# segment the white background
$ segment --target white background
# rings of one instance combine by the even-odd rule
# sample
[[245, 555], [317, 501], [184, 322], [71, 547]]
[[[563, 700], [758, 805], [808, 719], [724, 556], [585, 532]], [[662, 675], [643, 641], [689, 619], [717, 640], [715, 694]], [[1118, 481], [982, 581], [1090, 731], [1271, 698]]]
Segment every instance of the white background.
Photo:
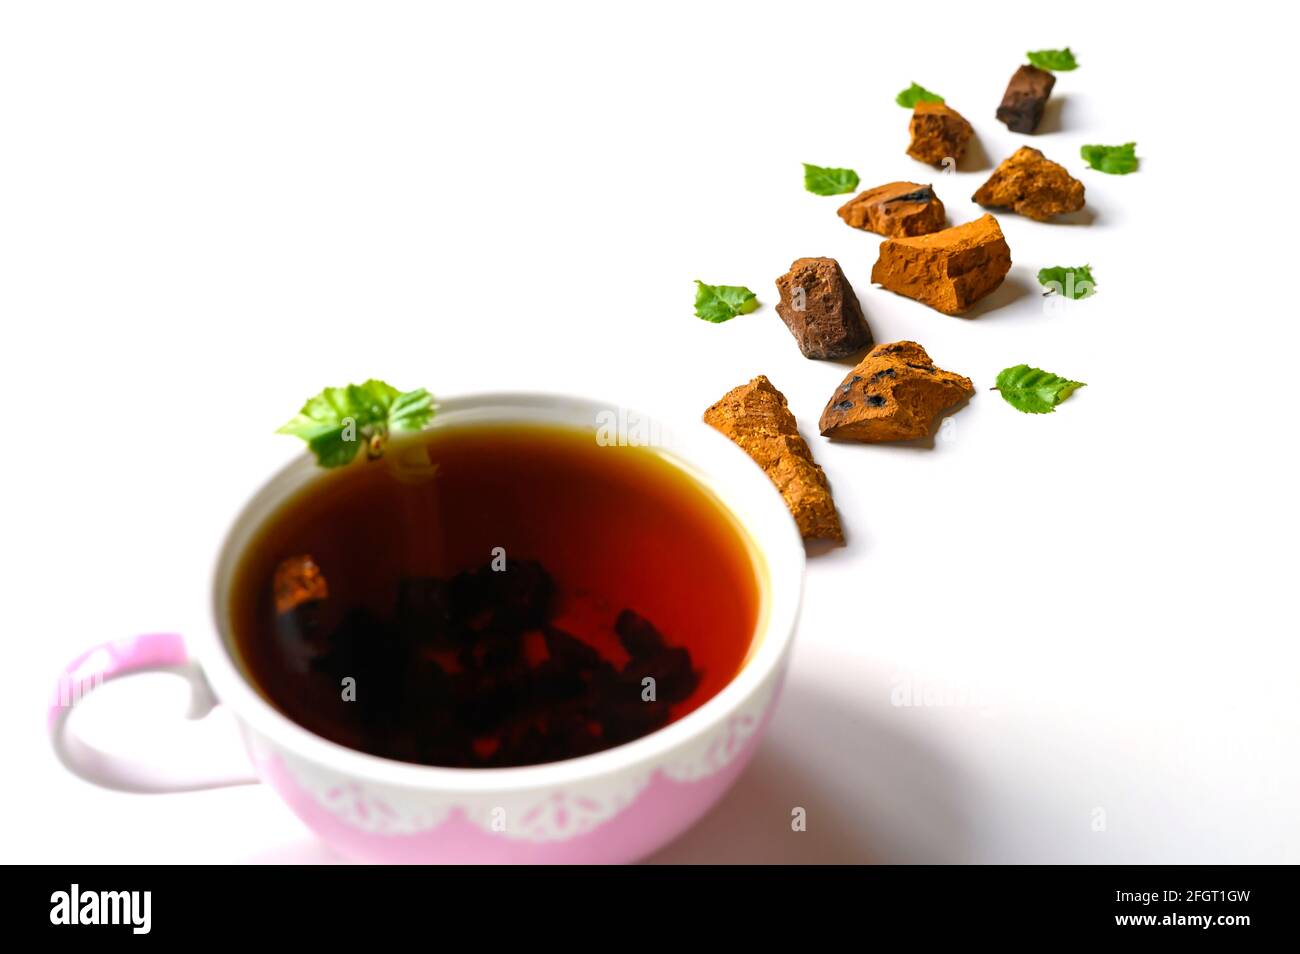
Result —
[[[810, 560], [805, 611], [786, 694], [756, 761], [721, 806], [658, 861], [1300, 861], [1296, 594], [1295, 90], [1282, 26], [1248, 4], [1164, 14], [1153, 4], [906, 4], [728, 5], [259, 3], [5, 3], [0, 21], [0, 295], [5, 427], [1, 573], [5, 637], [0, 852], [4, 861], [307, 861], [333, 858], [266, 788], [139, 797], [96, 790], [63, 772], [49, 753], [42, 722], [50, 681], [87, 644], [203, 619], [192, 595], [239, 495], [298, 448], [271, 432], [319, 387], [375, 376], [444, 394], [525, 386], [588, 393], [669, 416], [694, 417], [727, 389], [764, 372], [785, 392], [833, 486], [850, 542]], [[991, 164], [1029, 141], [1085, 181], [1091, 224], [1044, 224], [1000, 214], [1015, 263], [1005, 285], [968, 319], [950, 318], [869, 284], [878, 238], [843, 226], [834, 199], [803, 191], [800, 162], [855, 167], [865, 187], [902, 178], [934, 183], [955, 224], [981, 213], [968, 199], [990, 166], [943, 176], [905, 156], [908, 115], [892, 98], [913, 80], [940, 92], [973, 123]], [[854, 283], [877, 341], [913, 338], [980, 389], [933, 447], [832, 445], [816, 435], [816, 417], [847, 368], [804, 359], [773, 310], [774, 281], [797, 256], [834, 255]], [[1010, 134], [992, 114], [1024, 50], [1069, 45], [1083, 65], [1059, 78], [1046, 134]], [[185, 693], [164, 676], [96, 698], [97, 725], [167, 734]], [[1022, 416], [988, 390], [1000, 368], [1023, 361], [1088, 383], [1053, 415]], [[692, 317], [693, 279], [754, 287], [764, 307], [721, 326]], [[1097, 297], [1049, 311], [1034, 284], [1040, 266], [1092, 264]], [[1141, 172], [1116, 178], [1082, 168], [1080, 144], [1138, 141]], [[791, 807], [807, 808], [808, 832], [789, 831]], [[205, 733], [229, 744], [233, 727], [217, 722]]]

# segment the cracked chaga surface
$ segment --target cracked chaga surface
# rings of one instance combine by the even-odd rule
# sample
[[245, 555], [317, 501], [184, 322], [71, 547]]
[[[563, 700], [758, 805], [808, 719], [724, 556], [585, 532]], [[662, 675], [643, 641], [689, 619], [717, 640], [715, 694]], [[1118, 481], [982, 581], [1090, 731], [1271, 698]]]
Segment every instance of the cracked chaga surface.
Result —
[[873, 267], [871, 280], [889, 290], [924, 303], [946, 314], [960, 314], [1001, 284], [1011, 265], [1010, 250], [993, 215], [986, 214], [978, 220], [923, 236], [887, 240], [881, 243], [878, 260]]
[[997, 167], [989, 179], [972, 196], [973, 201], [984, 207], [1007, 208], [1032, 219], [1042, 221], [1056, 215], [1077, 211], [1084, 206], [1084, 185], [1069, 174], [1065, 168], [1045, 157], [1039, 150], [1029, 147], [1021, 147]]
[[1009, 81], [1002, 101], [996, 112], [996, 118], [1003, 123], [1012, 131], [1023, 133], [1033, 133], [1037, 127], [1056, 80], [1052, 72], [1030, 65], [1021, 65]]
[[732, 389], [703, 414], [704, 421], [728, 437], [757, 462], [780, 492], [805, 539], [826, 539], [843, 542], [843, 533], [825, 474], [813, 459], [810, 448], [798, 432], [797, 423], [782, 393], [775, 388], [766, 376], [760, 375], [746, 384]]
[[852, 370], [832, 396], [820, 418], [820, 433], [830, 438], [871, 442], [906, 440], [927, 437], [933, 432], [935, 421], [942, 412], [972, 396], [975, 390], [969, 378], [937, 368], [921, 345], [911, 340], [876, 346], [858, 366]]
[[909, 126], [911, 141], [906, 153], [916, 159], [935, 165], [941, 165], [945, 157], [950, 157], [955, 161], [960, 159], [973, 135], [973, 128], [959, 113], [943, 104], [923, 101], [916, 104]]
[[889, 237], [916, 236], [940, 230], [945, 226], [945, 209], [930, 185], [911, 182], [893, 182], [867, 190], [856, 196], [838, 210], [838, 214], [848, 225]]
[[796, 259], [787, 273], [776, 280], [780, 298], [776, 310], [795, 338], [802, 353], [808, 358], [821, 359], [845, 357], [871, 345], [872, 337], [855, 293], [836, 260], [824, 257]]

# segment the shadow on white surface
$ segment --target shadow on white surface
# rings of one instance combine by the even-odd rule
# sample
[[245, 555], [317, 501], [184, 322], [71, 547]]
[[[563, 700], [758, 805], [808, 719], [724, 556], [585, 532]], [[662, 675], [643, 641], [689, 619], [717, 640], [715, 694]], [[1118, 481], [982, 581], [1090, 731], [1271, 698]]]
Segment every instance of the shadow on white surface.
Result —
[[992, 168], [992, 162], [987, 151], [981, 143], [979, 135], [977, 134], [971, 137], [961, 157], [955, 167], [961, 172], [981, 172]]
[[1063, 127], [1062, 115], [1069, 100], [1068, 94], [1052, 94], [1045, 105], [1038, 125], [1035, 131], [1035, 135], [1042, 135], [1060, 132]]
[[[670, 846], [648, 859], [648, 863], [955, 863], [969, 859], [969, 826], [965, 817], [966, 788], [956, 769], [923, 741], [876, 720], [852, 698], [789, 684], [771, 729], [752, 763], [729, 794], [706, 818]], [[808, 825], [802, 833], [791, 830], [792, 809], [804, 808]]]
[[246, 864], [320, 865], [350, 864], [349, 860], [335, 852], [319, 839], [312, 835], [306, 835], [294, 841], [269, 847], [245, 859]]
[[1091, 226], [1097, 222], [1098, 216], [1096, 209], [1090, 205], [1086, 205], [1081, 209], [1075, 212], [1055, 216], [1049, 222], [1054, 225], [1077, 226]]
[[1003, 308], [1035, 293], [1037, 286], [1031, 283], [1013, 268], [994, 291], [974, 304], [969, 310], [960, 316], [963, 319], [972, 320]]

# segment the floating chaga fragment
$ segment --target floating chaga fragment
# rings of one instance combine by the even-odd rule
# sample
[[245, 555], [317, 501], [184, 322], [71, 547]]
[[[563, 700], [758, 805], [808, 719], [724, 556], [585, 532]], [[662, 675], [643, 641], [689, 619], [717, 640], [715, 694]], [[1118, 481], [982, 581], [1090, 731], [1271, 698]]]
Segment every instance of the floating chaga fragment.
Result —
[[1002, 101], [996, 112], [996, 118], [1007, 126], [1012, 132], [1033, 133], [1040, 120], [1056, 79], [1052, 72], [1030, 65], [1021, 65], [1009, 81]]
[[838, 214], [848, 225], [889, 237], [915, 236], [941, 230], [945, 223], [945, 208], [930, 186], [911, 182], [894, 182], [867, 190], [856, 196], [838, 210]]
[[843, 535], [825, 474], [813, 459], [810, 448], [798, 432], [797, 423], [784, 397], [765, 376], [760, 375], [746, 384], [732, 389], [704, 413], [704, 421], [728, 437], [757, 462], [782, 494], [804, 538], [817, 538], [843, 541]]
[[872, 338], [856, 295], [837, 262], [831, 258], [800, 258], [793, 263], [789, 272], [776, 280], [780, 298], [776, 310], [793, 335], [805, 357], [819, 359], [844, 357], [872, 344]]
[[1021, 147], [997, 167], [989, 179], [973, 195], [973, 201], [985, 207], [1009, 208], [1020, 214], [1038, 221], [1044, 221], [1056, 215], [1076, 211], [1084, 207], [1084, 185], [1069, 174], [1064, 167], [1045, 158], [1039, 150], [1029, 147]]
[[973, 135], [973, 128], [960, 114], [943, 104], [923, 101], [916, 104], [909, 126], [911, 142], [906, 152], [915, 159], [938, 166], [943, 164], [944, 158], [951, 158], [954, 162], [960, 159]]
[[906, 440], [927, 437], [932, 433], [935, 419], [945, 410], [971, 397], [975, 391], [969, 378], [937, 368], [922, 346], [911, 340], [876, 346], [858, 366], [853, 369], [832, 396], [820, 418], [820, 434], [831, 438], [875, 442]]
[[310, 555], [299, 555], [284, 560], [276, 568], [273, 580], [273, 590], [277, 615], [287, 613], [304, 603], [327, 599], [328, 587], [325, 577]]
[[871, 280], [889, 290], [917, 300], [947, 314], [960, 314], [981, 298], [997, 288], [1009, 270], [1011, 264], [1010, 251], [995, 218], [986, 213], [978, 220], [922, 236], [886, 240], [881, 243], [879, 257], [872, 270]]

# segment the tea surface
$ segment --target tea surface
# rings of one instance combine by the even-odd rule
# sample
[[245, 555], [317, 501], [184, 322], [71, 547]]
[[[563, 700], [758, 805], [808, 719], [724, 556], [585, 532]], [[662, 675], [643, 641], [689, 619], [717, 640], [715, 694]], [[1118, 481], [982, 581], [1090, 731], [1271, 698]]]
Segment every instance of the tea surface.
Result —
[[327, 472], [279, 508], [251, 540], [233, 576], [230, 608], [236, 655], [260, 692], [287, 716], [321, 736], [373, 754], [422, 764], [493, 767], [554, 761], [604, 749], [642, 736], [696, 709], [725, 686], [745, 662], [761, 610], [761, 591], [749, 542], [728, 511], [691, 477], [649, 449], [599, 445], [592, 433], [545, 426], [486, 425], [437, 429], [392, 446], [383, 458]]

